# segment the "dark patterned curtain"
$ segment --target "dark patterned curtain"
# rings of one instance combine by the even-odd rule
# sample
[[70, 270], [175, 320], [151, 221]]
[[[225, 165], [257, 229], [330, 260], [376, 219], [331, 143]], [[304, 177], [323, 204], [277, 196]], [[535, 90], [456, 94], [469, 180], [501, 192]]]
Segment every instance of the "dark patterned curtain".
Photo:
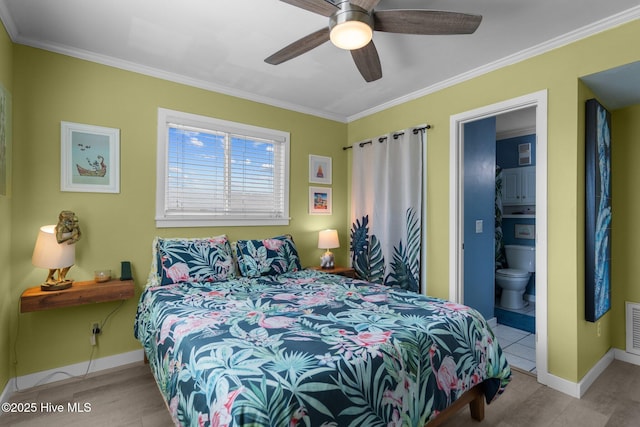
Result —
[[496, 165], [495, 192], [495, 265], [496, 269], [506, 268], [506, 260], [504, 246], [502, 224], [503, 207], [502, 204], [502, 189], [503, 181], [502, 170], [500, 166]]

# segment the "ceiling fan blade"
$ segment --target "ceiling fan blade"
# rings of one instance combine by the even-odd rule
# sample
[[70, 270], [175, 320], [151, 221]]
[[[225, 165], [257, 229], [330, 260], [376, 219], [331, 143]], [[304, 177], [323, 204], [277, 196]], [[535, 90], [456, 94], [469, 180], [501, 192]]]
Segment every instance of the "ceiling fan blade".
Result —
[[294, 42], [282, 49], [265, 59], [265, 62], [273, 65], [277, 65], [303, 54], [324, 43], [330, 39], [329, 34], [329, 28], [323, 28], [302, 38]]
[[332, 15], [335, 11], [339, 9], [338, 6], [327, 0], [281, 0], [281, 1], [303, 9], [309, 11], [328, 17]]
[[408, 34], [431, 35], [471, 34], [477, 29], [482, 19], [481, 15], [468, 14], [455, 12], [423, 10], [407, 10], [383, 10], [374, 12], [374, 30], [384, 32]]
[[368, 11], [372, 10], [377, 6], [380, 1], [381, 0], [351, 0], [351, 4], [358, 6]]
[[382, 69], [378, 53], [373, 41], [372, 41], [362, 48], [354, 50], [351, 50], [352, 57], [358, 69], [363, 77], [368, 83], [380, 79], [382, 76]]

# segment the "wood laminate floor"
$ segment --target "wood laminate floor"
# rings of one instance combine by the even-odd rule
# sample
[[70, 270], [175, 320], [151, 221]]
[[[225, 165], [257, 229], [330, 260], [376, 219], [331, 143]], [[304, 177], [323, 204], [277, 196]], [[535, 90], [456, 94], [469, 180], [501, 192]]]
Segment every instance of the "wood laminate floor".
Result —
[[[34, 405], [38, 408], [34, 413], [0, 414], [0, 426], [24, 427], [51, 426], [83, 426], [98, 427], [143, 426], [155, 427], [174, 426], [147, 365], [140, 363], [95, 374], [84, 379], [72, 379], [27, 390], [13, 395], [10, 402]], [[514, 372], [512, 381], [503, 395], [485, 408], [485, 420], [481, 423], [471, 420], [468, 407], [446, 423], [446, 427], [535, 427], [539, 426], [560, 427], [640, 427], [640, 366], [614, 361], [590, 388], [582, 399], [576, 399], [537, 383], [534, 377], [522, 372]], [[80, 408], [86, 409], [85, 404], [89, 404], [89, 411], [81, 412], [68, 410]], [[52, 412], [58, 405], [62, 405], [63, 411], [59, 413]]]

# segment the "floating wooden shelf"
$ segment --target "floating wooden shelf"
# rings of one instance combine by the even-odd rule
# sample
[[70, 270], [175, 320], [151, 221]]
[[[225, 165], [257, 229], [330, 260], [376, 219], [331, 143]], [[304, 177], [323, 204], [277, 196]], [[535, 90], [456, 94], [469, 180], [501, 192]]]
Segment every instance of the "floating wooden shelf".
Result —
[[71, 288], [57, 291], [42, 291], [40, 286], [29, 288], [24, 291], [21, 296], [20, 312], [30, 312], [95, 303], [124, 300], [134, 297], [135, 288], [133, 280], [111, 280], [107, 282], [98, 283], [94, 281], [74, 282]]
[[345, 267], [337, 266], [330, 268], [325, 268], [318, 266], [314, 266], [309, 268], [319, 271], [322, 271], [327, 273], [340, 275], [345, 276], [351, 278], [356, 278], [356, 274], [354, 269], [349, 267]]

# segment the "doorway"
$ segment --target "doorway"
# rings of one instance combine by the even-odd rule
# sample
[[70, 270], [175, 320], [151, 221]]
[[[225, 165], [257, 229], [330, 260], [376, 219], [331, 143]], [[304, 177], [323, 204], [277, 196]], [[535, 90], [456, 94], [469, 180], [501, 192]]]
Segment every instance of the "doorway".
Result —
[[464, 160], [465, 124], [479, 120], [529, 108], [536, 108], [535, 124], [537, 160], [536, 183], [536, 234], [535, 238], [536, 254], [536, 271], [535, 275], [536, 297], [536, 371], [538, 382], [548, 384], [547, 343], [547, 139], [547, 90], [538, 92], [451, 116], [450, 121], [450, 212], [451, 216], [450, 227], [450, 273], [449, 294], [451, 301], [465, 303], [464, 278], [464, 232], [465, 218], [464, 211]]

